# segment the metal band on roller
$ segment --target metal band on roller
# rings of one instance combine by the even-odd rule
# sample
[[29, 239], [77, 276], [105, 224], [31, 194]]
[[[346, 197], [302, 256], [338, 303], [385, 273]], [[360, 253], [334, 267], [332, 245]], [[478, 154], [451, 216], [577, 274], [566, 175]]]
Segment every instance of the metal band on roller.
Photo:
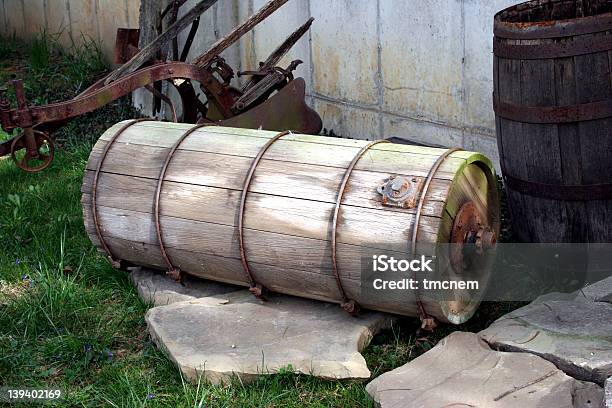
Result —
[[167, 274], [176, 280], [181, 280], [181, 271], [174, 266], [166, 250], [163, 239], [160, 217], [160, 201], [162, 185], [164, 181], [167, 169], [176, 151], [185, 139], [195, 131], [203, 127], [213, 125], [213, 124], [206, 123], [206, 124], [197, 125], [189, 129], [178, 138], [171, 148], [164, 162], [159, 175], [155, 193], [154, 204], [154, 218], [157, 238], [159, 245], [161, 254], [168, 268]]
[[[413, 227], [411, 244], [411, 254], [413, 258], [416, 254], [416, 248], [420, 221], [422, 209], [431, 183], [438, 169], [449, 155], [455, 152], [463, 150], [460, 148], [453, 148], [444, 152], [435, 162], [431, 168], [423, 185], [417, 207]], [[427, 314], [423, 303], [420, 297], [418, 289], [415, 293], [416, 302], [419, 309], [419, 316], [424, 330], [432, 331], [437, 325], [434, 318]]]
[[252, 162], [246, 176], [242, 190], [239, 210], [238, 221], [239, 244], [242, 266], [249, 283], [251, 292], [258, 298], [263, 298], [264, 292], [263, 286], [257, 283], [253, 273], [252, 272], [249, 267], [244, 242], [244, 236], [243, 232], [244, 224], [244, 212], [248, 189], [256, 169], [264, 154], [272, 144], [282, 137], [288, 134], [292, 134], [292, 132], [288, 130], [279, 133], [269, 140], [259, 151], [257, 155]]
[[342, 199], [352, 171], [363, 154], [374, 145], [381, 143], [390, 143], [386, 140], [377, 140], [369, 143], [362, 147], [348, 166], [341, 183], [337, 197], [333, 215], [331, 231], [331, 244], [332, 264], [334, 276], [342, 299], [342, 306], [348, 313], [355, 314], [359, 308], [354, 300], [348, 298], [342, 284], [337, 263], [337, 225]]
[[113, 144], [123, 132], [133, 125], [145, 121], [156, 121], [156, 119], [146, 118], [138, 118], [140, 119], [135, 119], [123, 125], [110, 139], [105, 146], [98, 161], [96, 168], [92, 185], [92, 215], [97, 236], [111, 263], [114, 267], [119, 268], [120, 266], [120, 260], [115, 259], [102, 234], [97, 211], [97, 192], [98, 182], [102, 166], [110, 149]]

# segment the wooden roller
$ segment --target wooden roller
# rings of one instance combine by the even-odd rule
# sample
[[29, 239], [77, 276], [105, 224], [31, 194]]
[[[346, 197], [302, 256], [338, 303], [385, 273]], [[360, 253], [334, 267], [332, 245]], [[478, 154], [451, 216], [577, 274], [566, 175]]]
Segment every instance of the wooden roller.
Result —
[[[94, 147], [89, 159], [82, 189], [82, 202], [86, 229], [92, 242], [113, 260], [170, 271], [185, 273], [212, 280], [247, 286], [258, 296], [262, 287], [282, 293], [338, 303], [351, 311], [356, 304], [365, 308], [459, 324], [471, 317], [480, 301], [478, 294], [452, 301], [432, 301], [410, 291], [401, 291], [385, 300], [373, 301], [361, 293], [361, 256], [373, 249], [405, 248], [406, 252], [422, 253], [426, 244], [457, 242], [493, 243], [499, 228], [499, 206], [494, 171], [489, 160], [479, 153], [377, 142], [214, 126], [199, 126], [142, 120], [120, 122], [105, 132]], [[485, 269], [479, 278], [486, 283], [490, 269]]]

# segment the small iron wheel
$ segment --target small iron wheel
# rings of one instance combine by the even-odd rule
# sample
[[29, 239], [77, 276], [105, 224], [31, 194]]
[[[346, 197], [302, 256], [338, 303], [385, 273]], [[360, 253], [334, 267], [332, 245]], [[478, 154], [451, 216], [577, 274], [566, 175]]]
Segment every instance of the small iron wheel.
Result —
[[[51, 163], [53, 161], [55, 148], [52, 139], [46, 134], [37, 130], [33, 130], [36, 147], [36, 154], [32, 154], [26, 147], [25, 140], [23, 140], [26, 136], [24, 132], [15, 137], [11, 145], [11, 156], [17, 167], [27, 172], [34, 173], [42, 170], [48, 167]], [[23, 150], [23, 156], [17, 153]], [[21, 145], [22, 147], [17, 147]]]

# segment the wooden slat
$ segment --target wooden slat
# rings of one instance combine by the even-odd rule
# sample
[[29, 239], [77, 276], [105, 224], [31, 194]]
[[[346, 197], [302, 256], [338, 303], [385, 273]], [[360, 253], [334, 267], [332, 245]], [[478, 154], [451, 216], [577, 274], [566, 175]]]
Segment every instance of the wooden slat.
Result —
[[[241, 190], [187, 184], [171, 181], [164, 181], [162, 188], [162, 206], [166, 215], [204, 221], [214, 221], [211, 219], [235, 218]], [[98, 181], [99, 204], [111, 207], [144, 211], [149, 212], [158, 180], [102, 172]], [[288, 215], [298, 217], [318, 209], [326, 210], [329, 206], [322, 205], [323, 202], [335, 204], [335, 192], [331, 189], [324, 195], [313, 195], [311, 191], [303, 187], [290, 193], [296, 197], [279, 196], [274, 193], [290, 190], [290, 186], [276, 190], [248, 193], [249, 204], [247, 213], [252, 217], [266, 216], [259, 211], [267, 211], [274, 205], [281, 205], [289, 211]], [[351, 196], [346, 196], [342, 206], [353, 206], [380, 210], [380, 216], [384, 217], [386, 212], [415, 213], [415, 209], [382, 206], [380, 194], [374, 188], [366, 186], [376, 186], [382, 180], [373, 173], [363, 173], [349, 185]], [[423, 215], [437, 217], [442, 213], [446, 196], [451, 183], [445, 180], [435, 180], [432, 184], [430, 192], [422, 210]], [[88, 170], [85, 174], [81, 192], [91, 194], [94, 171]], [[224, 221], [217, 221], [230, 225], [234, 224]], [[364, 180], [365, 176], [371, 180]]]
[[[582, 183], [587, 184], [608, 183], [612, 182], [612, 117], [598, 120], [581, 122], [578, 127], [580, 145], [580, 151], [575, 153], [580, 156], [582, 167]], [[575, 57], [576, 85], [576, 91], [577, 103], [585, 103], [612, 99], [612, 66], [610, 62], [610, 51]], [[575, 223], [582, 223], [588, 225], [587, 229], [579, 239], [575, 239], [571, 242], [612, 242], [612, 200], [586, 201], [586, 213], [584, 218], [574, 220]]]
[[[256, 170], [249, 192], [268, 194], [328, 202], [335, 202], [339, 186], [346, 169], [310, 165], [299, 163], [281, 163], [262, 159]], [[244, 176], [251, 164], [250, 158], [184, 151], [177, 151], [167, 171], [165, 180], [170, 181], [236, 190], [241, 190], [244, 182]], [[166, 150], [153, 149], [153, 153], [142, 147], [138, 149], [112, 149], [104, 164], [104, 170], [118, 174], [155, 179], [159, 176], [161, 166], [165, 158]], [[379, 207], [380, 197], [376, 197], [376, 190], [392, 173], [378, 173], [356, 170], [351, 175], [344, 204], [349, 205], [361, 205], [371, 207]], [[436, 182], [428, 196], [438, 200], [444, 200], [449, 186], [448, 182]], [[415, 176], [424, 177], [425, 172]]]
[[[263, 161], [278, 162], [279, 170], [289, 163], [346, 169], [359, 150], [353, 147], [329, 146], [322, 148], [319, 144], [283, 141], [282, 139], [273, 144], [266, 153]], [[180, 148], [175, 154], [176, 157], [181, 156], [186, 165], [195, 165], [206, 159], [219, 160], [232, 160], [250, 163], [267, 140], [259, 138], [237, 138], [228, 137], [228, 140], [217, 140], [206, 143], [200, 140], [204, 146], [193, 149]], [[370, 150], [364, 155], [355, 166], [355, 170], [379, 172], [425, 177], [438, 156], [407, 153], [400, 153], [381, 150]], [[103, 169], [107, 169], [106, 164], [115, 154], [122, 158], [127, 155], [141, 161], [158, 160], [165, 157], [170, 148], [133, 143], [129, 142], [115, 141], [108, 154]], [[465, 159], [447, 158], [436, 174], [436, 178], [452, 180], [457, 169], [464, 164]], [[101, 141], [94, 146], [88, 166], [91, 170], [95, 168], [100, 154], [106, 143]]]
[[[262, 159], [258, 166], [249, 191], [329, 202], [334, 202], [345, 169], [311, 165], [299, 163], [281, 163]], [[238, 190], [242, 189], [245, 175], [251, 164], [250, 158], [185, 151], [177, 151], [167, 171], [165, 180]], [[137, 149], [118, 149], [107, 156], [103, 169], [119, 174], [156, 179], [166, 154], [165, 150], [141, 147]], [[389, 177], [390, 173], [376, 173], [353, 170], [348, 188], [347, 203], [351, 201], [352, 190], [357, 194], [363, 194], [367, 197], [371, 197], [371, 191], [375, 189]], [[424, 171], [414, 176], [425, 176]]]
[[[528, 175], [526, 169], [525, 158], [521, 151], [517, 150], [526, 136], [523, 133], [523, 123], [513, 121], [497, 116], [498, 125], [496, 129], [498, 144], [500, 148], [500, 162], [502, 171], [508, 171], [512, 176], [527, 180]], [[495, 57], [498, 67], [498, 81], [497, 85], [499, 102], [521, 105], [521, 89], [522, 85], [521, 68], [521, 61]], [[507, 188], [508, 201], [512, 203], [510, 209], [513, 219], [517, 219], [523, 213], [526, 205], [521, 194]], [[529, 241], [529, 233], [523, 228], [516, 228], [515, 232], [522, 241]]]
[[[580, 126], [578, 123], [559, 123], [557, 127], [557, 136], [559, 143], [560, 170], [565, 184], [581, 184], [583, 179], [582, 150], [582, 143], [579, 130]], [[587, 206], [586, 202], [570, 202], [562, 203], [551, 203], [551, 217], [563, 223], [563, 240], [572, 242], [572, 237], [583, 237], [588, 236], [589, 222], [588, 224]], [[555, 71], [555, 102], [557, 106], [565, 106], [578, 104], [576, 84], [576, 69], [574, 57], [554, 59]], [[577, 222], [565, 222], [566, 219], [580, 220]], [[555, 230], [559, 232], [560, 230], [558, 226]]]
[[[523, 124], [522, 142], [515, 147], [514, 154], [520, 154], [523, 158], [525, 167], [524, 172], [527, 176], [526, 180], [550, 184], [561, 183], [563, 179], [561, 171], [559, 142], [556, 124]], [[565, 205], [552, 200], [524, 195], [522, 199], [524, 203], [523, 215], [517, 224], [528, 223], [533, 233], [529, 241], [544, 242], [556, 242], [555, 237], [565, 234], [567, 217]], [[554, 106], [555, 100], [555, 88], [554, 65], [552, 60], [523, 61], [521, 101], [524, 106]]]
[[[280, 232], [271, 232], [245, 228], [245, 240], [248, 250], [248, 255], [255, 263], [259, 259], [270, 259], [269, 263], [287, 266], [297, 263], [316, 269], [331, 270], [331, 254], [327, 224], [318, 220], [313, 220], [313, 224], [318, 223], [324, 230], [309, 229], [305, 224], [298, 232], [288, 223], [282, 221], [277, 223]], [[413, 216], [388, 218], [388, 223], [381, 224], [379, 218], [363, 211], [353, 211], [349, 208], [343, 212], [342, 224], [338, 226], [338, 240], [343, 245], [338, 248], [340, 264], [348, 270], [359, 269], [360, 258], [364, 251], [363, 247], [385, 250], [408, 249], [409, 238], [413, 222], [402, 223], [406, 219], [411, 220]], [[236, 226], [227, 225], [162, 216], [161, 221], [165, 246], [229, 257], [240, 259]], [[104, 207], [98, 207], [98, 215], [103, 234], [132, 241], [158, 244], [152, 214], [142, 212]], [[436, 218], [423, 218], [420, 227], [420, 242], [435, 242], [437, 237], [436, 233], [440, 219]], [[83, 198], [83, 209], [85, 218], [90, 218], [90, 199], [86, 194]], [[319, 236], [315, 238], [287, 234], [288, 231], [308, 235]], [[265, 221], [250, 218], [245, 221], [256, 223]], [[341, 261], [346, 255], [347, 263]]]

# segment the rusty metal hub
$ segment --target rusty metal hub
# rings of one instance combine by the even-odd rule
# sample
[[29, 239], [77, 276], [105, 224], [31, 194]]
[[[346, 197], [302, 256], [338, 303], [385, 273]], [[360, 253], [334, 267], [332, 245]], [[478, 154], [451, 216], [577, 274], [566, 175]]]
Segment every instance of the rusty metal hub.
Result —
[[412, 177], [408, 178], [401, 176], [391, 176], [381, 185], [377, 189], [378, 193], [382, 195], [382, 204], [386, 206], [392, 206], [409, 209], [416, 207], [418, 196], [423, 184], [423, 178], [419, 177]]
[[495, 247], [497, 240], [495, 231], [487, 224], [486, 219], [477, 208], [473, 201], [468, 201], [460, 208], [454, 221], [451, 233], [451, 255], [450, 259], [455, 272], [460, 273], [465, 269], [473, 256], [481, 256], [485, 254], [487, 250]]
[[[10, 152], [12, 159], [19, 168], [27, 172], [36, 172], [47, 168], [53, 160], [55, 148], [53, 141], [48, 135], [43, 132], [27, 128], [13, 139], [11, 143]], [[18, 152], [23, 149], [23, 155], [19, 158]]]

